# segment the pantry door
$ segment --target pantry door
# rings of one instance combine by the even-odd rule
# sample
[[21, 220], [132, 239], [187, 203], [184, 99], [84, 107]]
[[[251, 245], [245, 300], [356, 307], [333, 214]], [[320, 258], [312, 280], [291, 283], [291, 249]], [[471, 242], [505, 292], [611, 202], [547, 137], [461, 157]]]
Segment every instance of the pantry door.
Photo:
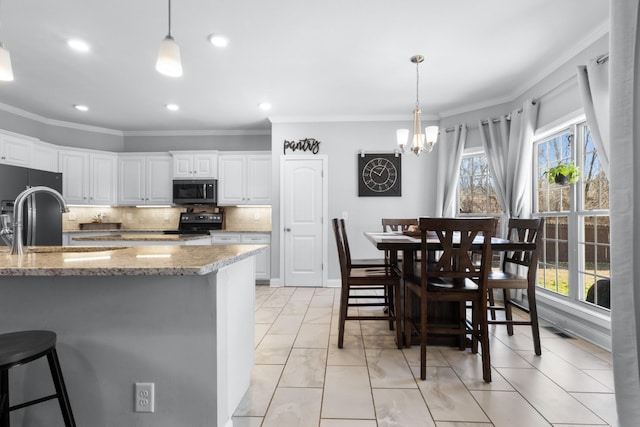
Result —
[[322, 286], [327, 279], [323, 269], [326, 259], [326, 246], [327, 224], [325, 220], [326, 200], [326, 157], [322, 156], [309, 157], [305, 156], [283, 156], [282, 195], [282, 216], [284, 248], [284, 286]]

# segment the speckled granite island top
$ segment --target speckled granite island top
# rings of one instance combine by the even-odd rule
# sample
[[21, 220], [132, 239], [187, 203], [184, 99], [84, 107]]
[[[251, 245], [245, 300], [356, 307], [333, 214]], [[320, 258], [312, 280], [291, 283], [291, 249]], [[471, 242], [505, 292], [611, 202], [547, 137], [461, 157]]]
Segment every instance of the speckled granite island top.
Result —
[[81, 237], [73, 237], [73, 241], [147, 241], [170, 242], [194, 240], [206, 238], [210, 238], [209, 234], [146, 234], [142, 233], [140, 234], [120, 234], [112, 235], [108, 234], [104, 235]]
[[22, 255], [10, 255], [7, 249], [0, 251], [0, 276], [125, 276], [148, 275], [176, 276], [193, 275], [205, 275], [218, 270], [223, 267], [257, 254], [267, 247], [263, 245], [214, 245], [198, 246], [167, 245], [163, 246], [101, 247], [88, 247], [72, 246], [27, 248], [35, 252], [28, 252]]

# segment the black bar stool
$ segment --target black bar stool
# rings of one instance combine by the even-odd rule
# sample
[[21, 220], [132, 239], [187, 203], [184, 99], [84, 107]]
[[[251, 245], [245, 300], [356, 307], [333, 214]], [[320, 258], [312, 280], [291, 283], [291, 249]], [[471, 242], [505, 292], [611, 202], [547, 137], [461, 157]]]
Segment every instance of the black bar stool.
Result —
[[[75, 422], [71, 408], [55, 346], [57, 337], [53, 331], [35, 330], [0, 334], [0, 427], [10, 427], [9, 412], [15, 410], [56, 398], [57, 397], [66, 427], [76, 427]], [[9, 369], [38, 359], [45, 355], [47, 358], [56, 392], [55, 394], [12, 406], [9, 403]]]

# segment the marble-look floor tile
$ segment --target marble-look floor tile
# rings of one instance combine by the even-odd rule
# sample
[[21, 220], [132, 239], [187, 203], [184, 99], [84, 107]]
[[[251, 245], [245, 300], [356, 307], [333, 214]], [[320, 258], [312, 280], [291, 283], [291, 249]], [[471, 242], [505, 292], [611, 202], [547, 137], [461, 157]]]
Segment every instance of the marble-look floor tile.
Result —
[[492, 367], [492, 382], [486, 383], [483, 379], [482, 359], [480, 354], [473, 354], [468, 351], [461, 351], [456, 348], [443, 347], [441, 350], [442, 354], [448, 365], [452, 367], [457, 375], [469, 390], [494, 390], [513, 391], [513, 387]]
[[330, 324], [302, 324], [300, 328], [295, 342], [294, 343], [294, 347], [301, 348], [328, 348], [329, 340]]
[[284, 307], [290, 298], [290, 295], [285, 295], [277, 293], [275, 293], [269, 297], [262, 305], [262, 307], [277, 307], [281, 308]]
[[291, 295], [290, 301], [303, 301], [308, 303], [311, 299], [315, 293], [315, 289], [313, 288], [296, 288], [295, 292]]
[[303, 315], [288, 315], [280, 314], [277, 319], [273, 322], [271, 327], [268, 333], [271, 335], [293, 335], [297, 334], [301, 324], [304, 317]]
[[278, 387], [273, 398], [263, 422], [262, 427], [315, 427], [319, 424], [322, 395], [322, 388], [286, 388]]
[[517, 427], [548, 427], [549, 423], [517, 392], [483, 391], [472, 391], [472, 394], [490, 419], [495, 427], [513, 427], [517, 418]]
[[296, 335], [276, 335], [266, 334], [263, 339], [256, 349], [255, 356], [255, 364], [285, 364], [287, 360], [290, 351], [293, 345]]
[[309, 307], [304, 318], [303, 323], [308, 324], [331, 324], [332, 318], [332, 314], [333, 310], [329, 307]]
[[586, 392], [607, 393], [611, 391], [603, 384], [568, 362], [551, 352], [547, 352], [541, 356], [529, 355], [520, 355], [539, 371], [543, 373], [566, 391], [579, 391]]
[[250, 387], [243, 397], [236, 410], [233, 416], [248, 417], [261, 417], [265, 415], [270, 402], [279, 380], [284, 367], [283, 365], [256, 365], [252, 368]]
[[454, 422], [443, 421], [439, 422], [436, 422], [436, 427], [493, 427], [493, 423], [484, 423], [462, 422]]
[[602, 420], [584, 406], [572, 396], [543, 374], [535, 369], [497, 368], [501, 375], [539, 412], [551, 423], [568, 423], [601, 424]]
[[232, 417], [233, 427], [260, 427], [263, 421], [263, 417]]
[[369, 370], [369, 375], [372, 388], [417, 388], [416, 382], [402, 351], [397, 349], [366, 349], [365, 353]]
[[[439, 348], [435, 346], [427, 346], [427, 353], [426, 362], [427, 366], [449, 366], [449, 363], [447, 362]], [[409, 348], [404, 348], [402, 351], [410, 366], [420, 367], [420, 345], [413, 345]]]
[[436, 427], [422, 397], [418, 390], [402, 389], [373, 389], [374, 401], [378, 423], [378, 427], [394, 427], [398, 426], [409, 427]]
[[321, 419], [320, 423], [320, 427], [377, 427], [377, 422], [374, 420], [355, 420], [333, 419]]
[[333, 296], [325, 295], [319, 295], [315, 294], [312, 298], [309, 304], [309, 307], [325, 307], [332, 308], [334, 304], [334, 300]]
[[301, 349], [293, 348], [283, 372], [279, 383], [279, 387], [316, 387], [322, 388], [324, 383], [325, 370], [327, 358], [327, 351], [324, 349]]
[[266, 334], [270, 327], [270, 325], [268, 324], [264, 324], [256, 323], [255, 326], [255, 339], [254, 343], [256, 348], [262, 340]]
[[397, 343], [396, 345], [395, 335], [363, 335], [363, 339], [365, 348], [386, 348], [390, 349], [393, 348], [397, 349]]
[[499, 340], [493, 339], [490, 338], [490, 352], [491, 366], [496, 367], [531, 368], [531, 365], [516, 352], [507, 346]]
[[300, 315], [305, 316], [308, 308], [308, 303], [304, 301], [295, 301], [289, 300], [286, 305], [282, 309], [281, 314], [288, 315]]
[[330, 335], [327, 365], [359, 366], [366, 366], [366, 361], [363, 341], [361, 336], [349, 335], [345, 335], [344, 339], [343, 348], [338, 348], [337, 343], [338, 339], [337, 335]]
[[276, 320], [282, 309], [281, 307], [260, 307], [255, 313], [255, 322], [259, 324], [272, 324]]
[[333, 297], [337, 290], [341, 289], [339, 288], [315, 288], [315, 292], [314, 295], [326, 296], [330, 296]]
[[556, 340], [548, 340], [549, 342], [545, 344], [545, 347], [568, 362], [580, 369], [613, 369], [610, 363], [602, 359], [574, 344], [577, 340], [571, 339], [558, 339]]
[[474, 398], [454, 372], [452, 368], [440, 367], [428, 367], [426, 380], [418, 380], [417, 383], [432, 416], [434, 420], [443, 421], [488, 422], [489, 420], [477, 403]]
[[327, 366], [323, 400], [322, 405], [322, 418], [340, 418], [371, 419], [375, 418], [375, 413], [367, 369], [365, 366]]
[[584, 372], [600, 382], [606, 386], [610, 391], [614, 391], [615, 389], [613, 374], [613, 370], [582, 370]]
[[616, 401], [614, 393], [571, 393], [571, 395], [592, 411], [598, 416], [612, 426], [618, 426], [618, 420], [616, 408]]

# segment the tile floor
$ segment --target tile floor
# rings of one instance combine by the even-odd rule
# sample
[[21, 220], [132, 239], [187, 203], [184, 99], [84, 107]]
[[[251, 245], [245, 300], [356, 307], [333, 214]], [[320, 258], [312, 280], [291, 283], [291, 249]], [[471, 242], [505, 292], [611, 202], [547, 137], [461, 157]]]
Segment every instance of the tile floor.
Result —
[[493, 325], [491, 338], [492, 384], [482, 382], [480, 356], [441, 346], [428, 348], [428, 376], [426, 381], [419, 380], [419, 347], [401, 350], [395, 347], [393, 335], [385, 321], [347, 321], [344, 349], [337, 349], [337, 316], [339, 304], [339, 290], [334, 288], [274, 288], [258, 286], [256, 296], [256, 353], [251, 386], [233, 416], [233, 427], [371, 427], [412, 426], [429, 427], [547, 426], [566, 427], [617, 425], [611, 358], [610, 353], [580, 339], [564, 338], [549, 328], [541, 329], [543, 352], [541, 358], [534, 355], [529, 326], [518, 326], [514, 335], [509, 337], [504, 326]]

